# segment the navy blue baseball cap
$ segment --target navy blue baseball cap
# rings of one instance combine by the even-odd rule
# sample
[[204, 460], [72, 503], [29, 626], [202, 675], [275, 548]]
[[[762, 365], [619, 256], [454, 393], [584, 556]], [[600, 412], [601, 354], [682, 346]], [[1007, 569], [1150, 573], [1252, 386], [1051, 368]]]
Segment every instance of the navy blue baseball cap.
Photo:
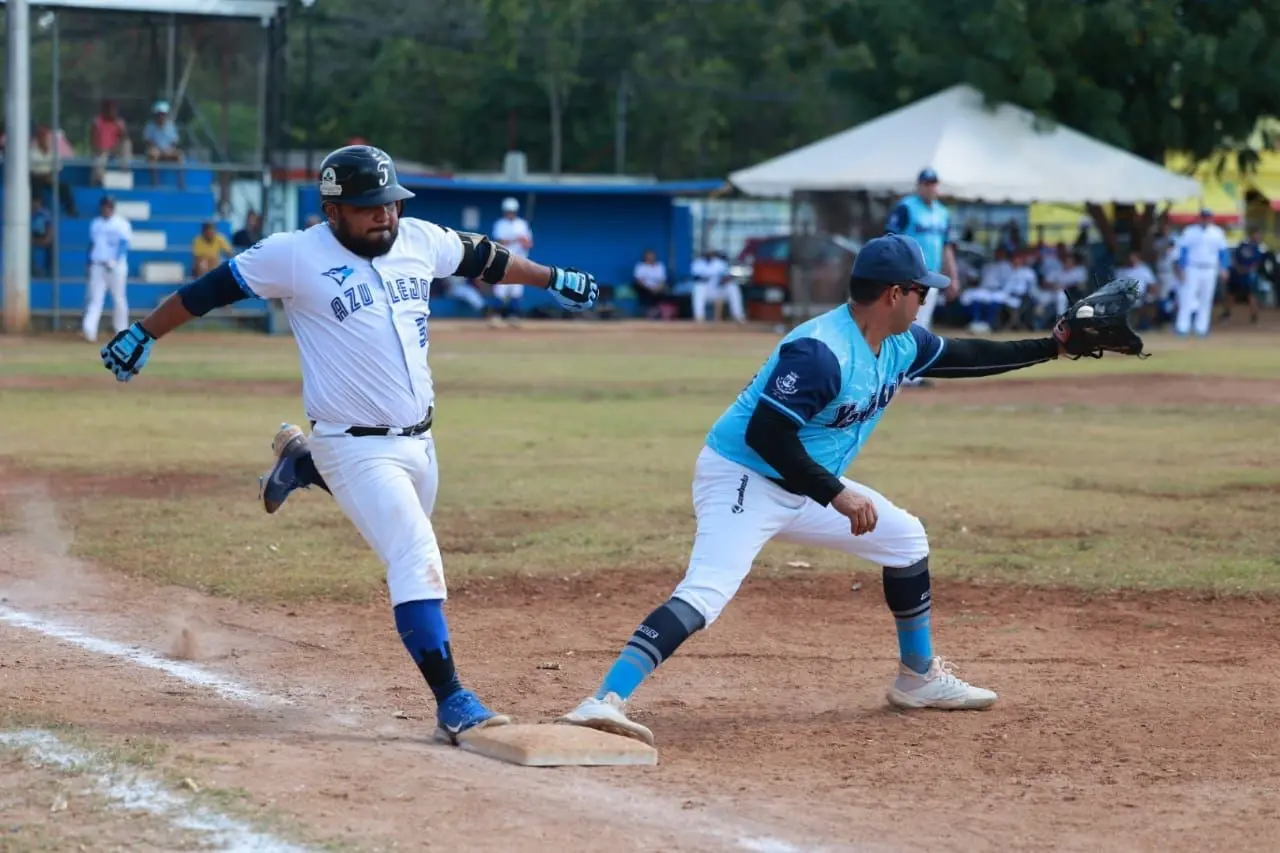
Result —
[[864, 245], [856, 256], [851, 273], [851, 277], [887, 283], [913, 283], [932, 288], [947, 288], [951, 280], [946, 276], [929, 271], [920, 244], [910, 236], [899, 234], [888, 234], [873, 239]]
[[937, 183], [939, 180], [936, 172], [931, 168], [925, 168], [918, 174], [917, 183]]

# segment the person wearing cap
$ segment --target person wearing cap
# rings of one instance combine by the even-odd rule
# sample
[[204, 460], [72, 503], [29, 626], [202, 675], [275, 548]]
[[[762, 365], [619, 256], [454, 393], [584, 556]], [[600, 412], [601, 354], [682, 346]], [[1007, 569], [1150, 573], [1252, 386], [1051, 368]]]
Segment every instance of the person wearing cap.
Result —
[[129, 328], [129, 314], [126, 294], [128, 270], [128, 249], [133, 236], [130, 222], [117, 211], [114, 199], [105, 195], [99, 202], [99, 214], [91, 221], [89, 232], [90, 246], [87, 261], [88, 294], [81, 330], [83, 339], [91, 343], [96, 341], [107, 292], [111, 294], [113, 331], [118, 334]]
[[1197, 335], [1203, 337], [1209, 333], [1217, 287], [1220, 281], [1225, 283], [1230, 262], [1230, 254], [1226, 237], [1221, 227], [1216, 224], [1211, 210], [1205, 208], [1200, 211], [1199, 221], [1186, 227], [1179, 236], [1176, 268], [1181, 279], [1177, 294], [1177, 311], [1175, 321], [1175, 334], [1186, 337], [1193, 329]]
[[[184, 162], [183, 151], [178, 147], [179, 132], [169, 115], [169, 104], [164, 100], [155, 102], [152, 109], [152, 118], [144, 127], [143, 135], [146, 146], [146, 156], [148, 161], [153, 164], [151, 172], [153, 184], [159, 184], [159, 176], [154, 164], [161, 161], [179, 163]], [[178, 169], [177, 180], [179, 189], [185, 188], [184, 171]]]
[[[916, 240], [922, 246], [929, 270], [947, 275], [952, 282], [958, 282], [958, 268], [953, 241], [950, 237], [950, 211], [939, 199], [939, 177], [932, 168], [925, 168], [919, 173], [915, 192], [902, 198], [891, 212], [886, 225], [886, 232], [905, 234]], [[939, 295], [939, 290], [932, 290], [916, 321], [925, 329], [930, 329], [932, 317]], [[958, 287], [947, 288], [948, 298], [954, 298]]]
[[[934, 650], [931, 631], [930, 544], [921, 520], [873, 489], [841, 476], [857, 458], [901, 386], [914, 377], [984, 377], [1054, 360], [1066, 351], [1056, 333], [1042, 338], [1006, 341], [941, 338], [914, 322], [930, 292], [947, 289], [951, 279], [930, 270], [920, 244], [908, 235], [890, 234], [870, 240], [856, 255], [849, 282], [847, 303], [803, 323], [788, 333], [711, 429], [696, 461], [692, 490], [696, 530], [686, 573], [668, 600], [644, 618], [604, 676], [597, 691], [557, 721], [626, 735], [653, 744], [653, 731], [625, 716], [626, 705], [641, 684], [694, 633], [715, 623], [743, 583], [761, 549], [772, 539], [833, 550], [883, 566], [884, 597], [896, 625], [900, 658], [886, 700], [898, 708], [982, 709], [996, 702], [996, 692], [963, 682]], [[835, 673], [825, 698], [842, 702], [839, 674]]]
[[[518, 215], [519, 209], [519, 201], [512, 197], [506, 197], [502, 203], [502, 216], [494, 224], [491, 235], [492, 239], [504, 245], [515, 256], [527, 258], [533, 245], [533, 236], [528, 222]], [[498, 313], [490, 312], [490, 324], [496, 326], [500, 326], [508, 322], [514, 325], [518, 311], [517, 305], [523, 295], [524, 284], [502, 284], [493, 286], [493, 296], [499, 303]]]

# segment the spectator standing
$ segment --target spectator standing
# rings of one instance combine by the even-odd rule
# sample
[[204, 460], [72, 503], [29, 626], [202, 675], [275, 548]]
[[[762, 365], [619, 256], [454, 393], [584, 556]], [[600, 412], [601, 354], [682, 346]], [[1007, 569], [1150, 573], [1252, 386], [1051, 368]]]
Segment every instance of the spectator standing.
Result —
[[233, 256], [235, 252], [225, 237], [217, 231], [213, 222], [207, 221], [202, 224], [201, 233], [192, 240], [192, 277], [196, 278], [210, 271], [220, 264], [224, 258]]
[[88, 301], [82, 321], [82, 335], [90, 344], [96, 341], [106, 294], [110, 293], [113, 307], [112, 318], [114, 330], [117, 334], [129, 328], [129, 316], [126, 295], [128, 268], [128, 249], [133, 235], [130, 222], [116, 211], [114, 200], [105, 195], [99, 203], [99, 213], [90, 224], [90, 245], [88, 261]]
[[104, 179], [106, 166], [110, 157], [114, 157], [126, 168], [133, 157], [132, 144], [125, 121], [118, 114], [115, 102], [111, 100], [104, 100], [100, 112], [94, 119], [91, 127], [90, 140], [91, 153], [94, 161], [91, 182], [96, 186], [102, 186]]
[[[32, 139], [29, 150], [29, 167], [32, 192], [52, 191], [54, 171], [54, 155], [55, 136], [47, 126], [39, 125]], [[59, 201], [64, 214], [74, 218], [78, 215], [71, 186], [64, 181], [60, 181], [58, 189]]]
[[1228, 283], [1228, 293], [1220, 319], [1226, 321], [1231, 315], [1233, 301], [1242, 296], [1246, 298], [1249, 306], [1251, 323], [1257, 323], [1259, 318], [1258, 292], [1260, 281], [1260, 272], [1264, 255], [1264, 247], [1261, 241], [1260, 230], [1256, 227], [1250, 227], [1247, 238], [1238, 245], [1233, 252]]
[[[506, 246], [513, 255], [526, 259], [533, 245], [533, 236], [529, 223], [519, 215], [519, 201], [512, 197], [507, 197], [502, 203], [502, 216], [494, 223], [491, 233], [492, 239]], [[499, 303], [498, 313], [490, 315], [490, 325], [500, 326], [507, 322], [516, 323], [518, 312], [517, 304], [524, 294], [524, 284], [493, 284], [493, 296]]]
[[[159, 176], [154, 164], [158, 162], [172, 162], [182, 164], [185, 156], [179, 146], [179, 131], [169, 114], [169, 104], [165, 101], [157, 101], [152, 107], [152, 118], [144, 128], [144, 139], [147, 145], [147, 160], [153, 164], [151, 172], [153, 184], [159, 184]], [[179, 190], [185, 188], [185, 172], [179, 168], [177, 178]]]
[[261, 217], [255, 210], [250, 210], [246, 215], [244, 227], [238, 230], [233, 234], [231, 242], [234, 249], [238, 252], [249, 249], [262, 239], [262, 222]]

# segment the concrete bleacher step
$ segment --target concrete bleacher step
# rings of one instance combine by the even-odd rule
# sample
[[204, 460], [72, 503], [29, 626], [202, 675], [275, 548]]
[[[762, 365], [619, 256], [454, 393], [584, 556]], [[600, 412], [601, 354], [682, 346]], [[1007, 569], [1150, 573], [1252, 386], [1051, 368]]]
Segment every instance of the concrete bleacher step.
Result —
[[108, 170], [104, 173], [103, 182], [103, 190], [132, 190], [135, 186], [134, 177], [132, 172], [123, 170]]
[[130, 248], [146, 251], [165, 251], [168, 247], [168, 232], [164, 230], [135, 229], [130, 244]]
[[174, 261], [151, 261], [140, 265], [141, 279], [148, 284], [182, 284], [186, 279], [186, 267], [183, 263]]
[[143, 200], [118, 200], [116, 206], [116, 212], [132, 222], [145, 221], [151, 219], [151, 205], [149, 201]]

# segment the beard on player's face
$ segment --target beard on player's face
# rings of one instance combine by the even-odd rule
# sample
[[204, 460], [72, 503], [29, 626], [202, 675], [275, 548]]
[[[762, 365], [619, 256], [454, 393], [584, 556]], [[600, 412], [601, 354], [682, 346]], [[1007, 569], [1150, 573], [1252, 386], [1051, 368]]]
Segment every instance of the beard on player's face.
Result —
[[346, 249], [361, 257], [373, 258], [388, 254], [398, 235], [398, 211], [396, 205], [389, 205], [381, 208], [337, 208], [335, 219], [331, 220], [335, 237]]

